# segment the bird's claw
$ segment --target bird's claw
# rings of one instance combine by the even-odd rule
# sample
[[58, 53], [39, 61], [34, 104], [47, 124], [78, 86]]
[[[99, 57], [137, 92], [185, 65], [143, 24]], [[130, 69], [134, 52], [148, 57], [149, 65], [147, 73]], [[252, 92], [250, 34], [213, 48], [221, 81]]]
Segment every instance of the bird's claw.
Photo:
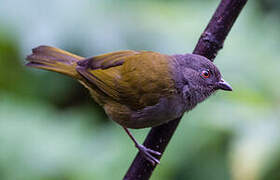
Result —
[[145, 147], [146, 146], [144, 146], [140, 144], [136, 146], [139, 150], [139, 152], [143, 154], [143, 155], [146, 159], [146, 160], [150, 162], [153, 166], [157, 164], [160, 164], [160, 161], [152, 155], [155, 155], [160, 156], [161, 154], [161, 153]]

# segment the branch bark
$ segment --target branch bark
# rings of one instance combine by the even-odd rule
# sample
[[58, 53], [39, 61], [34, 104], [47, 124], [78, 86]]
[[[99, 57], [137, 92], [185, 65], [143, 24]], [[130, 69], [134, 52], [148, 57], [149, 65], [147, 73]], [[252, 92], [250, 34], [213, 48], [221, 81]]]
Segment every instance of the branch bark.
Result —
[[[206, 28], [202, 34], [193, 52], [194, 54], [198, 54], [204, 56], [213, 61], [217, 54], [220, 49], [222, 49], [224, 41], [226, 38], [232, 26], [242, 9], [246, 5], [247, 0], [221, 0], [219, 5]], [[182, 118], [178, 118], [160, 126], [152, 128], [145, 140], [143, 144], [147, 147], [157, 151], [163, 153], [176, 129], [181, 119]], [[156, 166], [152, 166], [139, 152], [136, 157], [127, 172], [124, 178], [126, 180], [145, 180], [149, 179], [152, 173]]]

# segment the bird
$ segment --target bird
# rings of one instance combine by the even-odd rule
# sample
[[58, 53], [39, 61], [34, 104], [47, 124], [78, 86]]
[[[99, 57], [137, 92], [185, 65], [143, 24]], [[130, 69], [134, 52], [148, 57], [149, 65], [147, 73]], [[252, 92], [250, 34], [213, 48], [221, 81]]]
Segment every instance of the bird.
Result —
[[189, 53], [183, 54], [168, 55], [151, 51], [145, 51], [125, 50], [103, 54], [87, 58], [79, 56], [55, 47], [42, 45], [32, 49], [32, 53], [26, 57], [26, 66], [57, 72], [69, 76], [79, 81], [82, 85], [88, 89], [95, 102], [102, 106], [108, 117], [123, 127], [125, 131], [131, 139], [141, 154], [153, 165], [161, 163], [156, 156], [160, 156], [161, 153], [141, 145], [133, 136], [129, 129], [137, 129], [153, 127], [166, 123], [181, 116], [185, 113], [193, 109], [198, 104], [206, 99], [212, 94], [218, 90], [232, 91], [232, 87], [223, 78], [219, 70], [210, 60], [203, 56]]

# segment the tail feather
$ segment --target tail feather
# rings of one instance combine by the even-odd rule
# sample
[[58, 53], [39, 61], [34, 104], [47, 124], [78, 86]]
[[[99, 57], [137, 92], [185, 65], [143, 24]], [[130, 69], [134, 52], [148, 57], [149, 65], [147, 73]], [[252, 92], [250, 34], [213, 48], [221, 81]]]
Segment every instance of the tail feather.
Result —
[[39, 47], [32, 49], [32, 54], [28, 56], [27, 56], [26, 60], [29, 61], [26, 65], [32, 67], [53, 71], [60, 73], [79, 79], [79, 75], [80, 76], [76, 70], [77, 62], [85, 58], [70, 53], [66, 51], [56, 48], [48, 46], [39, 46]]

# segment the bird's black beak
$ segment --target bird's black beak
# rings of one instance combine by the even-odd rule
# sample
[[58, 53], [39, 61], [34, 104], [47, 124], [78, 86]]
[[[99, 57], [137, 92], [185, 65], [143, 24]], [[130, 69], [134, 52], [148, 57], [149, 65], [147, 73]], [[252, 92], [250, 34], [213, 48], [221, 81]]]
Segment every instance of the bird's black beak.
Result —
[[223, 90], [228, 91], [232, 91], [232, 87], [228, 84], [230, 83], [228, 83], [223, 79], [221, 79], [217, 84], [217, 88]]

